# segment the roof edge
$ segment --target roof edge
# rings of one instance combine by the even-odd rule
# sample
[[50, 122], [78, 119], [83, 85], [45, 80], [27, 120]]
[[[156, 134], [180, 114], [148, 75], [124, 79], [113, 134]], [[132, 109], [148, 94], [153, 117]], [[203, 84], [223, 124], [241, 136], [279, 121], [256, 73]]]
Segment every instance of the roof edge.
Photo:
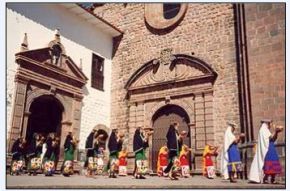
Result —
[[95, 17], [102, 22], [109, 26], [116, 31], [118, 31], [116, 32], [120, 34], [118, 35], [121, 35], [125, 33], [118, 28], [110, 23], [104, 19], [95, 14], [91, 11], [85, 8], [78, 3], [75, 4], [77, 5], [88, 13]]

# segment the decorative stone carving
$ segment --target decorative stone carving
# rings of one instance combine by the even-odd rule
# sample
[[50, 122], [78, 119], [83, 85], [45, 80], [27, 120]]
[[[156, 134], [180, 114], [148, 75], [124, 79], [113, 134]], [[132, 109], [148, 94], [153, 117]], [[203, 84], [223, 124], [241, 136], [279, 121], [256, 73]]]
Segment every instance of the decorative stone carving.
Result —
[[60, 65], [61, 61], [60, 63], [61, 59], [61, 55], [62, 51], [59, 45], [57, 44], [56, 44], [52, 46], [51, 56], [52, 58], [51, 57], [52, 61], [52, 64], [59, 65]]
[[[59, 101], [63, 108], [62, 114], [61, 115], [63, 122], [68, 121], [70, 123], [62, 123], [60, 129], [61, 127], [60, 137], [61, 135], [61, 145], [63, 145], [67, 131], [73, 129], [77, 137], [79, 135], [80, 121], [81, 103], [83, 96], [83, 88], [88, 79], [73, 61], [70, 57], [64, 54], [64, 48], [60, 43], [59, 33], [57, 33], [54, 41], [50, 42], [48, 47], [46, 47], [39, 49], [22, 51], [16, 54], [16, 63], [19, 65], [15, 76], [16, 88], [14, 106], [12, 116], [12, 126], [11, 128], [14, 132], [9, 135], [9, 148], [11, 148], [13, 141], [18, 136], [26, 136], [26, 131], [28, 127], [28, 123], [30, 108], [34, 100], [39, 98], [39, 97], [48, 95]], [[51, 63], [51, 55], [57, 56], [54, 59], [54, 63], [62, 63], [62, 68]], [[53, 47], [57, 47], [60, 49], [55, 52]], [[25, 39], [23, 44], [27, 44], [27, 39]]]
[[175, 77], [169, 74], [173, 74], [169, 71], [173, 69], [172, 65], [172, 61], [176, 58], [172, 55], [172, 49], [170, 49], [168, 48], [161, 51], [159, 59], [153, 61], [153, 65], [154, 65], [156, 69], [152, 72], [155, 74], [151, 77], [153, 77], [155, 81], [165, 81], [171, 78], [173, 78]]
[[170, 49], [167, 49], [163, 51], [162, 50], [160, 58], [152, 61], [142, 68], [138, 70], [138, 73], [127, 82], [127, 88], [132, 89], [136, 89], [150, 87], [170, 82], [174, 82], [178, 83], [184, 81], [195, 80], [207, 78], [215, 78], [216, 74], [210, 67], [206, 65], [201, 61], [188, 56], [183, 55], [179, 55], [173, 56]]
[[65, 50], [63, 45], [61, 44], [60, 33], [59, 29], [56, 29], [55, 32], [55, 39], [49, 43], [50, 51], [51, 60], [51, 64], [62, 67], [63, 63], [63, 59], [62, 59], [65, 54]]
[[22, 41], [21, 47], [21, 51], [25, 51], [29, 50], [28, 47], [27, 33], [25, 33], [24, 36], [23, 43]]

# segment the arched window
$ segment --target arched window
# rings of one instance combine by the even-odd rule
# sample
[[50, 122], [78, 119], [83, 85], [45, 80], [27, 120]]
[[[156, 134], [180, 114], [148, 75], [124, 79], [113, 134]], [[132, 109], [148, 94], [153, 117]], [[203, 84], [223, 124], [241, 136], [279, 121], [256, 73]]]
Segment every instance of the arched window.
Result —
[[171, 19], [175, 17], [179, 12], [181, 7], [181, 4], [179, 3], [164, 3], [163, 6], [163, 15], [165, 19]]

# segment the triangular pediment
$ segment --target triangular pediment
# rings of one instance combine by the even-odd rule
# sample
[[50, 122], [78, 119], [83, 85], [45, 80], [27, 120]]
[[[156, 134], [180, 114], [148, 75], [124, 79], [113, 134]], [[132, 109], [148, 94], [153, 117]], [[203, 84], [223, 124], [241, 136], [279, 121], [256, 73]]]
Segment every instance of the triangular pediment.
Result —
[[126, 85], [126, 89], [131, 90], [147, 88], [161, 85], [171, 83], [177, 83], [187, 81], [194, 81], [198, 80], [207, 79], [214, 81], [216, 75], [214, 71], [207, 65], [203, 62], [195, 58], [190, 57], [185, 55], [175, 55], [175, 59], [170, 63], [163, 64], [155, 60], [153, 60], [147, 63], [134, 73]]
[[75, 81], [79, 84], [84, 85], [88, 79], [81, 70], [68, 55], [62, 54], [59, 58], [57, 63], [52, 56], [52, 49], [49, 47], [46, 48], [26, 51], [20, 52], [16, 54], [16, 61], [21, 67], [36, 73], [40, 75], [44, 75], [49, 76], [49, 74], [53, 74], [61, 81], [67, 80], [68, 81]]

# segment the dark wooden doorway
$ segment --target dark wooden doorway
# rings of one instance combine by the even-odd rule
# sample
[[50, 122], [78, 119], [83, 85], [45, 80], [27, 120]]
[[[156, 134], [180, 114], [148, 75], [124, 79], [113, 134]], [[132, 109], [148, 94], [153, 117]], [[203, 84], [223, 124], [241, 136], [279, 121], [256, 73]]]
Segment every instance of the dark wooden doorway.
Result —
[[26, 134], [26, 139], [29, 143], [32, 139], [34, 133], [40, 133], [45, 136], [52, 132], [56, 133], [56, 135], [60, 137], [61, 133], [61, 126], [62, 116], [64, 109], [61, 103], [54, 97], [50, 95], [44, 95], [35, 99], [32, 103], [29, 110], [30, 111], [30, 115], [28, 120], [28, 124]]
[[152, 139], [152, 170], [156, 173], [158, 155], [159, 149], [167, 143], [166, 136], [169, 126], [171, 123], [176, 121], [180, 124], [179, 128], [179, 132], [180, 131], [184, 130], [188, 132], [187, 136], [184, 140], [184, 144], [188, 145], [190, 147], [191, 144], [190, 139], [190, 129], [188, 125], [190, 123], [188, 114], [187, 114], [185, 110], [179, 106], [170, 104], [159, 109], [153, 116], [152, 120], [153, 124], [154, 132]]

